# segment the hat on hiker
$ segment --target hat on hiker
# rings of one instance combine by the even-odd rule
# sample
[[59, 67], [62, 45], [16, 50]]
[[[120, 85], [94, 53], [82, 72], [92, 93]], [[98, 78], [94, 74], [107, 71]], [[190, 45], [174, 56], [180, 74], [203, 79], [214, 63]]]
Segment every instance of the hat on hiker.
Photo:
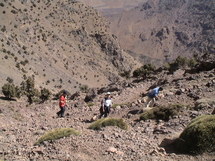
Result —
[[107, 93], [106, 95], [110, 95], [112, 93], [108, 92]]

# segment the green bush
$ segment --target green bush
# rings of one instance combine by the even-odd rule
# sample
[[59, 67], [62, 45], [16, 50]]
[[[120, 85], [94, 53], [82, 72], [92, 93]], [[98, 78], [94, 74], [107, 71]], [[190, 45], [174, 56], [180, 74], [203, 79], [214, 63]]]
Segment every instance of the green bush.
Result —
[[126, 130], [128, 129], [128, 125], [123, 121], [123, 119], [107, 118], [102, 118], [104, 119], [100, 119], [96, 121], [92, 124], [91, 124], [89, 128], [95, 130], [101, 130], [102, 127], [111, 126], [116, 126], [122, 129]]
[[66, 93], [68, 97], [68, 99], [71, 95], [72, 94], [68, 91], [64, 89], [60, 91], [56, 94], [55, 93], [55, 98], [53, 99], [59, 99], [60, 95], [61, 96], [65, 91]]
[[13, 97], [18, 97], [19, 99], [20, 95], [20, 92], [21, 94], [19, 87], [16, 86], [12, 83], [7, 83], [3, 85], [2, 88], [2, 92], [6, 98], [11, 99]]
[[42, 90], [41, 88], [40, 97], [41, 101], [44, 102], [48, 100], [49, 98], [50, 100], [51, 94], [51, 93], [48, 89], [44, 88]]
[[96, 105], [92, 102], [91, 102], [86, 105], [89, 107]]
[[162, 120], [167, 121], [173, 116], [178, 114], [181, 110], [183, 106], [178, 104], [174, 105], [170, 105], [167, 107], [164, 106], [156, 107], [147, 111], [140, 115], [140, 120], [145, 120], [143, 121], [150, 119]]
[[86, 93], [90, 90], [89, 89], [88, 85], [82, 85], [79, 87], [82, 92]]
[[27, 96], [29, 104], [31, 104], [35, 101], [33, 100], [38, 100], [37, 98], [39, 95], [39, 91], [36, 89], [35, 89], [34, 85], [35, 87], [35, 82], [33, 77], [28, 77], [27, 80], [22, 82], [21, 85], [21, 89], [23, 92], [23, 94]]
[[215, 115], [203, 115], [205, 116], [201, 116], [192, 120], [181, 134], [179, 138], [178, 140], [177, 138], [177, 148], [180, 152], [196, 154], [200, 154], [204, 152], [214, 152], [215, 150]]
[[125, 71], [121, 73], [120, 74], [121, 77], [126, 77], [124, 78], [129, 79], [131, 74], [131, 71]]
[[144, 65], [141, 67], [135, 70], [134, 69], [133, 76], [134, 77], [145, 77], [153, 73], [154, 71], [155, 73], [155, 66], [154, 66], [151, 64], [148, 64]]
[[72, 128], [58, 128], [60, 129], [55, 129], [51, 131], [48, 132], [38, 139], [35, 144], [36, 145], [43, 143], [45, 141], [51, 141], [56, 140], [61, 138], [70, 136], [71, 135], [80, 135], [80, 133]]
[[196, 67], [197, 62], [196, 59], [192, 58], [190, 59], [186, 57], [178, 56], [174, 62], [168, 64], [168, 70], [171, 72], [173, 72], [177, 70], [178, 69], [186, 67], [193, 68], [195, 65]]
[[9, 83], [13, 83], [13, 79], [9, 77], [7, 77], [6, 81]]

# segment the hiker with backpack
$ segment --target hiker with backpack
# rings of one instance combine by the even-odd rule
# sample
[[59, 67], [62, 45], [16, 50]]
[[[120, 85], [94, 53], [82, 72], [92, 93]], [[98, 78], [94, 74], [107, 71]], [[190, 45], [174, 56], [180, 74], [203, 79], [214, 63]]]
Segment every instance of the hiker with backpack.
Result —
[[157, 101], [159, 93], [159, 92], [163, 90], [163, 88], [161, 87], [157, 87], [153, 89], [147, 93], [147, 96], [146, 107], [147, 109], [150, 105], [153, 106], [154, 104], [156, 99]]
[[67, 105], [67, 94], [65, 90], [60, 97], [59, 99], [59, 103], [60, 111], [57, 112], [58, 117], [64, 117], [64, 115]]
[[112, 102], [110, 94], [110, 92], [107, 92], [107, 93], [104, 98], [104, 100], [103, 98], [101, 102], [100, 113], [100, 118], [105, 117], [107, 117], [109, 115], [111, 107], [112, 107]]

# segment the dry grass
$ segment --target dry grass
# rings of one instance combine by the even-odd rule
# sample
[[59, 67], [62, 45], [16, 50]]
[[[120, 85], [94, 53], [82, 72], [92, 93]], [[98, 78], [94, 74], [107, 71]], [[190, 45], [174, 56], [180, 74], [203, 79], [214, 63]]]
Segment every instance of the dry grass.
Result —
[[204, 152], [214, 152], [215, 150], [215, 115], [205, 115], [198, 117], [191, 121], [191, 122], [182, 133], [180, 136], [178, 140], [177, 145], [178, 150], [182, 152], [196, 154], [200, 154]]
[[173, 116], [176, 115], [178, 115], [183, 108], [184, 106], [182, 105], [177, 104], [173, 105], [170, 105], [166, 107], [164, 106], [156, 107], [147, 111], [142, 114], [141, 113], [140, 120], [145, 120], [143, 121], [150, 119], [162, 120], [167, 121]]
[[104, 119], [100, 119], [96, 121], [92, 124], [91, 124], [89, 128], [95, 130], [101, 130], [102, 127], [111, 126], [116, 126], [124, 130], [127, 130], [128, 129], [128, 125], [125, 123], [123, 119], [109, 118], [102, 118]]
[[36, 141], [35, 145], [37, 145], [43, 143], [44, 141], [48, 141], [55, 140], [65, 137], [67, 137], [71, 135], [79, 135], [81, 134], [77, 131], [71, 128], [58, 128], [60, 129], [55, 129], [51, 131], [48, 132], [42, 136]]

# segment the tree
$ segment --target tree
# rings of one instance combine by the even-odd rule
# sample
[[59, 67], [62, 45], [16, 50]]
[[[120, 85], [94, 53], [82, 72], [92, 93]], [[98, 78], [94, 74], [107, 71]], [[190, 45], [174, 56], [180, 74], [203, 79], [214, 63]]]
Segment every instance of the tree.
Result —
[[168, 68], [169, 71], [172, 72], [177, 71], [175, 70], [182, 69], [187, 67], [191, 68], [195, 67], [196, 63], [197, 65], [197, 60], [194, 58], [189, 59], [189, 58], [181, 56], [178, 56], [175, 60], [174, 62], [168, 64], [169, 67]]
[[151, 64], [146, 64], [137, 69], [133, 72], [133, 77], [146, 77], [151, 74], [155, 71], [155, 66], [154, 66]]
[[31, 104], [35, 101], [34, 100], [33, 98], [39, 96], [39, 92], [38, 90], [34, 88], [35, 84], [34, 79], [33, 77], [28, 77], [26, 81], [21, 83], [21, 90], [23, 91], [24, 95], [26, 95], [28, 99], [29, 104]]
[[42, 103], [49, 99], [51, 97], [51, 93], [48, 89], [44, 88], [42, 89], [41, 90], [40, 94], [41, 92], [40, 97]]
[[11, 97], [16, 97], [16, 89], [14, 84], [12, 83], [7, 83], [2, 86], [2, 91], [5, 97], [9, 99], [13, 98]]

